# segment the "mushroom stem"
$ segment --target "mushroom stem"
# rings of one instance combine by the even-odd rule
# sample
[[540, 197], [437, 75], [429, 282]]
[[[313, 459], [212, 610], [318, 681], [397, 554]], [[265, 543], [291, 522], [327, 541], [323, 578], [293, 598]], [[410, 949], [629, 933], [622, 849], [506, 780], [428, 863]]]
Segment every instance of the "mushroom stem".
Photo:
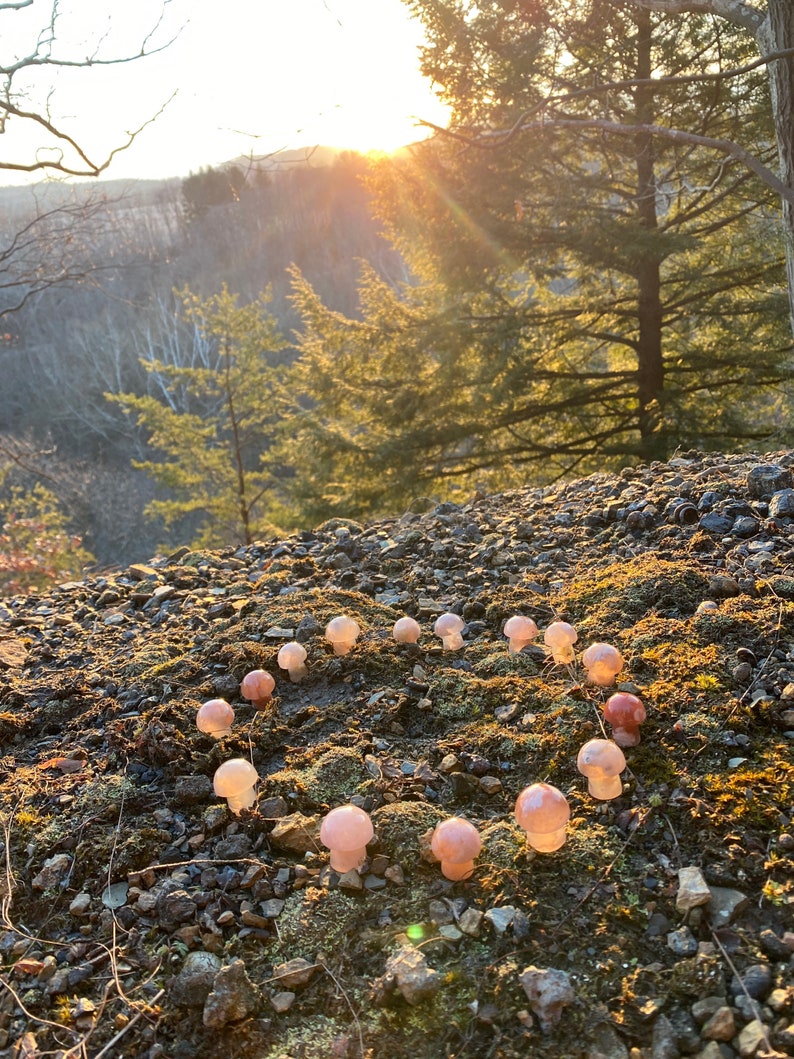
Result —
[[237, 816], [242, 809], [249, 808], [254, 805], [256, 798], [255, 786], [253, 786], [237, 794], [226, 796], [229, 810]]
[[441, 860], [441, 871], [445, 878], [452, 881], [458, 881], [463, 880], [469, 877], [473, 874], [475, 865], [474, 860], [462, 862], [457, 862], [449, 860]]
[[588, 780], [588, 791], [591, 796], [600, 801], [606, 801], [618, 797], [622, 794], [622, 781], [619, 774], [615, 776], [599, 777], [590, 777]]
[[343, 850], [337, 849], [331, 850], [329, 860], [330, 865], [333, 870], [341, 874], [360, 868], [367, 856], [366, 845], [353, 850]]
[[526, 832], [528, 844], [534, 849], [539, 852], [552, 852], [560, 848], [565, 844], [566, 838], [566, 827], [564, 826], [555, 830], [543, 833], [528, 831]]
[[449, 635], [442, 637], [442, 645], [445, 650], [458, 650], [462, 647], [464, 642], [461, 633], [454, 633]]

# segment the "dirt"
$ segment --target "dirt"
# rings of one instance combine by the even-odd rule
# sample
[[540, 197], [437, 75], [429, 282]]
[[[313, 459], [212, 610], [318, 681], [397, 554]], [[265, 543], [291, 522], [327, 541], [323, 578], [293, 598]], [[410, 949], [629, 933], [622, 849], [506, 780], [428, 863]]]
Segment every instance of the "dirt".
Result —
[[[338, 519], [311, 533], [219, 553], [187, 551], [0, 604], [0, 816], [3, 832], [0, 1016], [0, 1056], [307, 1059], [361, 1057], [639, 1057], [791, 1054], [794, 806], [794, 526], [780, 496], [790, 487], [788, 454], [748, 457], [689, 453], [667, 464], [435, 508], [366, 526]], [[648, 710], [639, 745], [626, 748], [623, 793], [610, 802], [594, 801], [575, 765], [583, 741], [610, 736], [602, 705], [617, 687], [638, 694]], [[316, 828], [328, 810], [352, 800], [371, 815], [376, 833], [360, 873], [340, 879], [330, 868]], [[538, 780], [557, 786], [572, 807], [566, 843], [554, 853], [534, 853], [512, 813], [518, 793]], [[484, 842], [471, 878], [450, 883], [427, 850], [433, 827], [454, 814], [476, 825]], [[235, 817], [211, 789], [216, 766], [233, 756], [250, 759], [260, 775], [257, 805]], [[556, 1019], [535, 1008], [520, 976], [529, 967], [565, 972], [572, 991]], [[588, 684], [580, 653], [593, 641], [613, 644], [625, 660], [615, 688]], [[229, 699], [236, 713], [232, 734], [217, 741], [195, 729], [196, 707], [215, 695]], [[542, 630], [560, 618], [578, 629], [576, 662], [556, 666], [543, 648]], [[363, 631], [350, 654], [338, 658], [322, 634], [326, 623], [339, 613], [354, 617]], [[509, 655], [501, 627], [513, 612], [534, 617], [542, 635], [520, 654]], [[260, 711], [239, 696], [239, 680], [254, 667], [276, 676], [275, 697]], [[276, 663], [279, 646], [295, 637], [307, 647], [309, 675], [294, 685]], [[445, 651], [431, 629], [437, 614], [460, 613], [468, 624], [460, 651]], [[679, 908], [680, 868], [698, 867], [710, 892], [704, 905]], [[730, 1012], [733, 1032], [714, 1039], [702, 1015], [710, 998]], [[405, 613], [423, 626], [418, 645], [397, 644], [390, 628]], [[779, 468], [774, 485], [762, 490], [749, 476], [756, 465]], [[404, 990], [394, 969], [406, 952], [419, 968]], [[309, 967], [292, 986], [282, 965], [298, 958]], [[209, 963], [205, 976], [184, 974], [197, 955]], [[698, 509], [695, 522], [675, 516], [684, 500]], [[738, 892], [733, 911], [720, 911], [726, 890]], [[755, 1015], [761, 1028], [754, 1050], [748, 1041]]]

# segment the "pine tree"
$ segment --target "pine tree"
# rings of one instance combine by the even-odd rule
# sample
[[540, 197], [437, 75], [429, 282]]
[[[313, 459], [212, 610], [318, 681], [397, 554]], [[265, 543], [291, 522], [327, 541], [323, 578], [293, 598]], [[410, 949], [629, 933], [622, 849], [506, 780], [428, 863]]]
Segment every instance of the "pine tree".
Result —
[[267, 295], [249, 305], [239, 306], [237, 297], [224, 287], [220, 293], [203, 300], [188, 290], [181, 292], [185, 320], [193, 325], [210, 350], [210, 363], [185, 366], [151, 359], [142, 362], [157, 393], [105, 395], [136, 416], [137, 424], [145, 430], [153, 456], [133, 463], [171, 493], [172, 498], [152, 500], [145, 513], [161, 519], [169, 531], [181, 523], [197, 527], [195, 543], [203, 547], [247, 543], [274, 532], [273, 520], [281, 518], [278, 481], [269, 462], [269, 452], [283, 405], [279, 370], [286, 345], [267, 309]]
[[[418, 0], [411, 4], [431, 35], [424, 66], [452, 103], [454, 133], [415, 148], [410, 158], [382, 164], [375, 179], [380, 216], [415, 272], [416, 284], [395, 292], [369, 272], [361, 287], [361, 321], [328, 312], [305, 281], [297, 280], [294, 298], [305, 322], [296, 372], [310, 403], [302, 415], [300, 436], [314, 470], [294, 483], [301, 504], [317, 516], [341, 503], [360, 514], [428, 490], [445, 494], [454, 485], [495, 487], [638, 459], [664, 458], [678, 445], [707, 447], [756, 443], [780, 430], [778, 402], [789, 372], [782, 257], [769, 237], [775, 205], [770, 191], [745, 170], [692, 144], [656, 143], [642, 128], [672, 115], [717, 137], [739, 127], [769, 155], [771, 134], [763, 73], [711, 80], [700, 74], [746, 59], [748, 44], [731, 26], [666, 22], [611, 0], [565, 4], [491, 1], [476, 5]], [[528, 130], [527, 114], [540, 114], [557, 98], [547, 130], [540, 119]], [[624, 122], [632, 135], [612, 131]]]

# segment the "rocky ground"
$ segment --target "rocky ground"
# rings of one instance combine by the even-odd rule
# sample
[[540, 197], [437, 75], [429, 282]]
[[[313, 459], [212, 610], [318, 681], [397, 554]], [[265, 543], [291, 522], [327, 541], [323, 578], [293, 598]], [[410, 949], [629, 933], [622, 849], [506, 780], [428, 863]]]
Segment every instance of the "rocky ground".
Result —
[[[793, 793], [794, 691], [794, 455], [684, 455], [666, 464], [419, 510], [366, 527], [336, 519], [313, 532], [221, 554], [188, 551], [0, 605], [0, 819], [2, 823], [0, 1056], [325, 1059], [555, 1056], [618, 1059], [794, 1055]], [[619, 685], [640, 695], [649, 712], [616, 801], [597, 803], [575, 767], [579, 746], [604, 732], [601, 707], [609, 692], [586, 683], [579, 665], [555, 666], [537, 645], [510, 656], [501, 628], [513, 613], [573, 623], [582, 649], [596, 640], [617, 645], [626, 660]], [[560, 787], [573, 808], [566, 845], [553, 854], [532, 853], [512, 814], [518, 791], [538, 779]], [[361, 871], [338, 877], [318, 839], [318, 823], [330, 808], [351, 801], [371, 812], [376, 833]], [[460, 814], [478, 827], [484, 844], [471, 879], [449, 883], [427, 852], [428, 835], [440, 819]], [[215, 768], [230, 756], [251, 758], [261, 778], [257, 805], [235, 817], [211, 789]], [[194, 727], [197, 706], [214, 695], [228, 698], [237, 713], [232, 733], [217, 742]], [[326, 621], [341, 613], [354, 617], [364, 632], [349, 656], [336, 657], [322, 635]], [[274, 672], [277, 692], [265, 710], [256, 710], [238, 694], [242, 675], [258, 666]], [[278, 647], [294, 637], [308, 649], [309, 677], [293, 685], [275, 663]], [[467, 624], [463, 649], [446, 652], [431, 631], [436, 615], [458, 612]], [[418, 618], [424, 633], [416, 646], [394, 643], [391, 626], [404, 613]]]

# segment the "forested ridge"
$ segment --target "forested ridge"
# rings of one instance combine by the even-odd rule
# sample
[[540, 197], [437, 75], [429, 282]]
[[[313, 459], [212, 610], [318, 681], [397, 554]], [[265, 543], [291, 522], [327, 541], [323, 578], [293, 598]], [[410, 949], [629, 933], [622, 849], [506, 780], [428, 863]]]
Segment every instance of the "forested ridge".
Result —
[[[304, 158], [245, 160], [159, 184], [7, 192], [1, 290], [3, 387], [0, 402], [7, 546], [47, 522], [48, 533], [77, 534], [101, 564], [128, 561], [188, 541], [210, 546], [245, 543], [341, 514], [361, 518], [403, 509], [417, 497], [464, 499], [483, 492], [667, 458], [678, 449], [768, 449], [790, 443], [792, 342], [786, 275], [788, 189], [780, 123], [787, 97], [780, 70], [793, 62], [784, 46], [790, 26], [776, 1], [763, 13], [750, 5], [598, 0], [459, 4], [409, 3], [428, 33], [421, 63], [452, 110], [450, 128], [389, 158], [307, 151]], [[34, 485], [47, 492], [23, 509]]]

